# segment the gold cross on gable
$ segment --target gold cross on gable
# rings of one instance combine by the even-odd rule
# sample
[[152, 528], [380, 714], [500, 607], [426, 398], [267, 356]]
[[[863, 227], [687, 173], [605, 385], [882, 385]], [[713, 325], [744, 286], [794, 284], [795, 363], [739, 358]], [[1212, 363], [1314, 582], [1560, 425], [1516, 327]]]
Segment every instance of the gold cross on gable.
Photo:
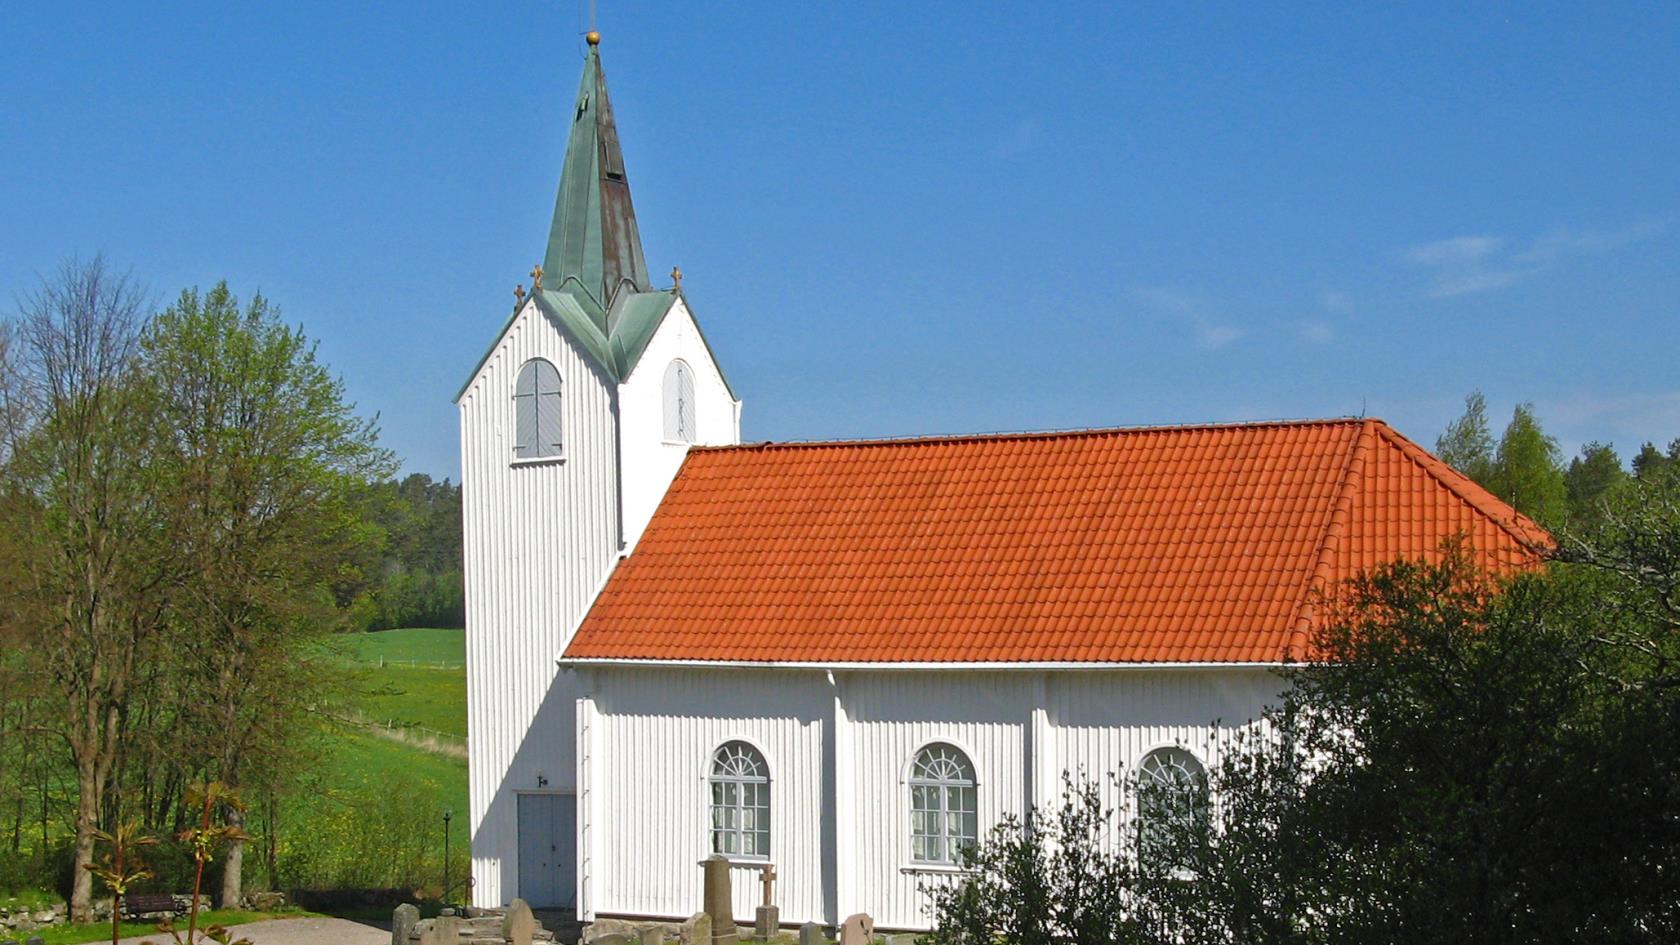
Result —
[[532, 291], [534, 292], [541, 289], [542, 285], [541, 281], [544, 273], [541, 265], [535, 265], [530, 274], [532, 281]]
[[679, 290], [681, 289], [683, 274], [679, 267], [674, 266], [671, 272], [671, 278], [673, 279], [675, 288]]
[[525, 290], [522, 284], [516, 286], [514, 293], [516, 297], [516, 302], [522, 302], [525, 295]]

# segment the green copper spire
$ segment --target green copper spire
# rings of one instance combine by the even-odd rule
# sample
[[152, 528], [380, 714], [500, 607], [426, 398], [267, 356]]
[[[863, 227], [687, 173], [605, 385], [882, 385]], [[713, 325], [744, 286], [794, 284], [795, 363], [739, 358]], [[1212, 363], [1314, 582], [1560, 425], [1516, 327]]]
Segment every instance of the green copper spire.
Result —
[[[532, 304], [581, 348], [612, 379], [621, 383], [631, 376], [656, 331], [681, 297], [680, 285], [666, 290], [651, 287], [598, 52], [599, 35], [592, 32], [576, 103], [569, 114], [570, 128], [560, 185], [545, 254], [528, 300], [522, 294], [498, 337], [498, 341]], [[497, 346], [492, 343], [457, 396], [463, 395]]]
[[621, 292], [644, 292], [651, 288], [603, 71], [599, 59], [598, 36], [592, 32], [571, 124], [563, 170], [543, 265], [544, 287], [586, 297], [579, 299], [605, 332], [607, 314]]

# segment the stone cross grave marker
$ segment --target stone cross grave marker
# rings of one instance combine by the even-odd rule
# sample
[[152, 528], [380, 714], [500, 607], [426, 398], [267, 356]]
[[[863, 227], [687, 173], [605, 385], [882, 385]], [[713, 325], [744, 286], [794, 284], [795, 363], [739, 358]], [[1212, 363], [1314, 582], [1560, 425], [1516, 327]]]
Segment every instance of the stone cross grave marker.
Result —
[[763, 889], [762, 904], [756, 909], [755, 920], [755, 936], [768, 942], [779, 931], [779, 908], [774, 904], [773, 891], [774, 883], [777, 878], [774, 866], [766, 863], [761, 869], [760, 879]]

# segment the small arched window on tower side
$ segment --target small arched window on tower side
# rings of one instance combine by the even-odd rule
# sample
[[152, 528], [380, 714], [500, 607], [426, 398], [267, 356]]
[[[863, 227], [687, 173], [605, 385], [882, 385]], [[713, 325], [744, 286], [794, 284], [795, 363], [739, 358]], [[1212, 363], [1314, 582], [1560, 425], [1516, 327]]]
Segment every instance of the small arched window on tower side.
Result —
[[1209, 787], [1204, 767], [1195, 755], [1182, 748], [1166, 747], [1149, 752], [1139, 765], [1137, 782], [1137, 817], [1139, 858], [1147, 864], [1174, 873], [1188, 873], [1194, 862], [1193, 853], [1206, 837], [1211, 825]]
[[770, 854], [770, 784], [767, 764], [758, 749], [742, 741], [730, 741], [719, 747], [713, 756], [710, 772], [711, 800], [711, 847], [713, 852], [734, 858], [768, 859]]
[[692, 443], [696, 442], [695, 401], [695, 387], [692, 369], [683, 359], [675, 359], [668, 365], [663, 378], [663, 422], [664, 439], [669, 442]]
[[514, 396], [515, 408], [515, 436], [514, 455], [516, 459], [556, 458], [562, 455], [562, 400], [560, 374], [553, 364], [538, 357], [524, 363], [518, 374]]
[[914, 862], [955, 865], [963, 847], [973, 847], [977, 841], [977, 786], [974, 767], [966, 755], [952, 744], [932, 743], [921, 749], [913, 761], [909, 782], [911, 793], [911, 854]]

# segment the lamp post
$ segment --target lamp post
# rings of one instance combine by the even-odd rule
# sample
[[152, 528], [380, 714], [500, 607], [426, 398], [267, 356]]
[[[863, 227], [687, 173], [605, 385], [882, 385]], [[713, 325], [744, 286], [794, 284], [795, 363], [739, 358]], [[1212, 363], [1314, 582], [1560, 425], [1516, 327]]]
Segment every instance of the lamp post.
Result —
[[449, 906], [450, 892], [449, 876], [450, 862], [450, 824], [452, 817], [452, 811], [449, 807], [442, 811], [445, 830], [444, 844], [443, 883], [442, 899], [445, 907]]

